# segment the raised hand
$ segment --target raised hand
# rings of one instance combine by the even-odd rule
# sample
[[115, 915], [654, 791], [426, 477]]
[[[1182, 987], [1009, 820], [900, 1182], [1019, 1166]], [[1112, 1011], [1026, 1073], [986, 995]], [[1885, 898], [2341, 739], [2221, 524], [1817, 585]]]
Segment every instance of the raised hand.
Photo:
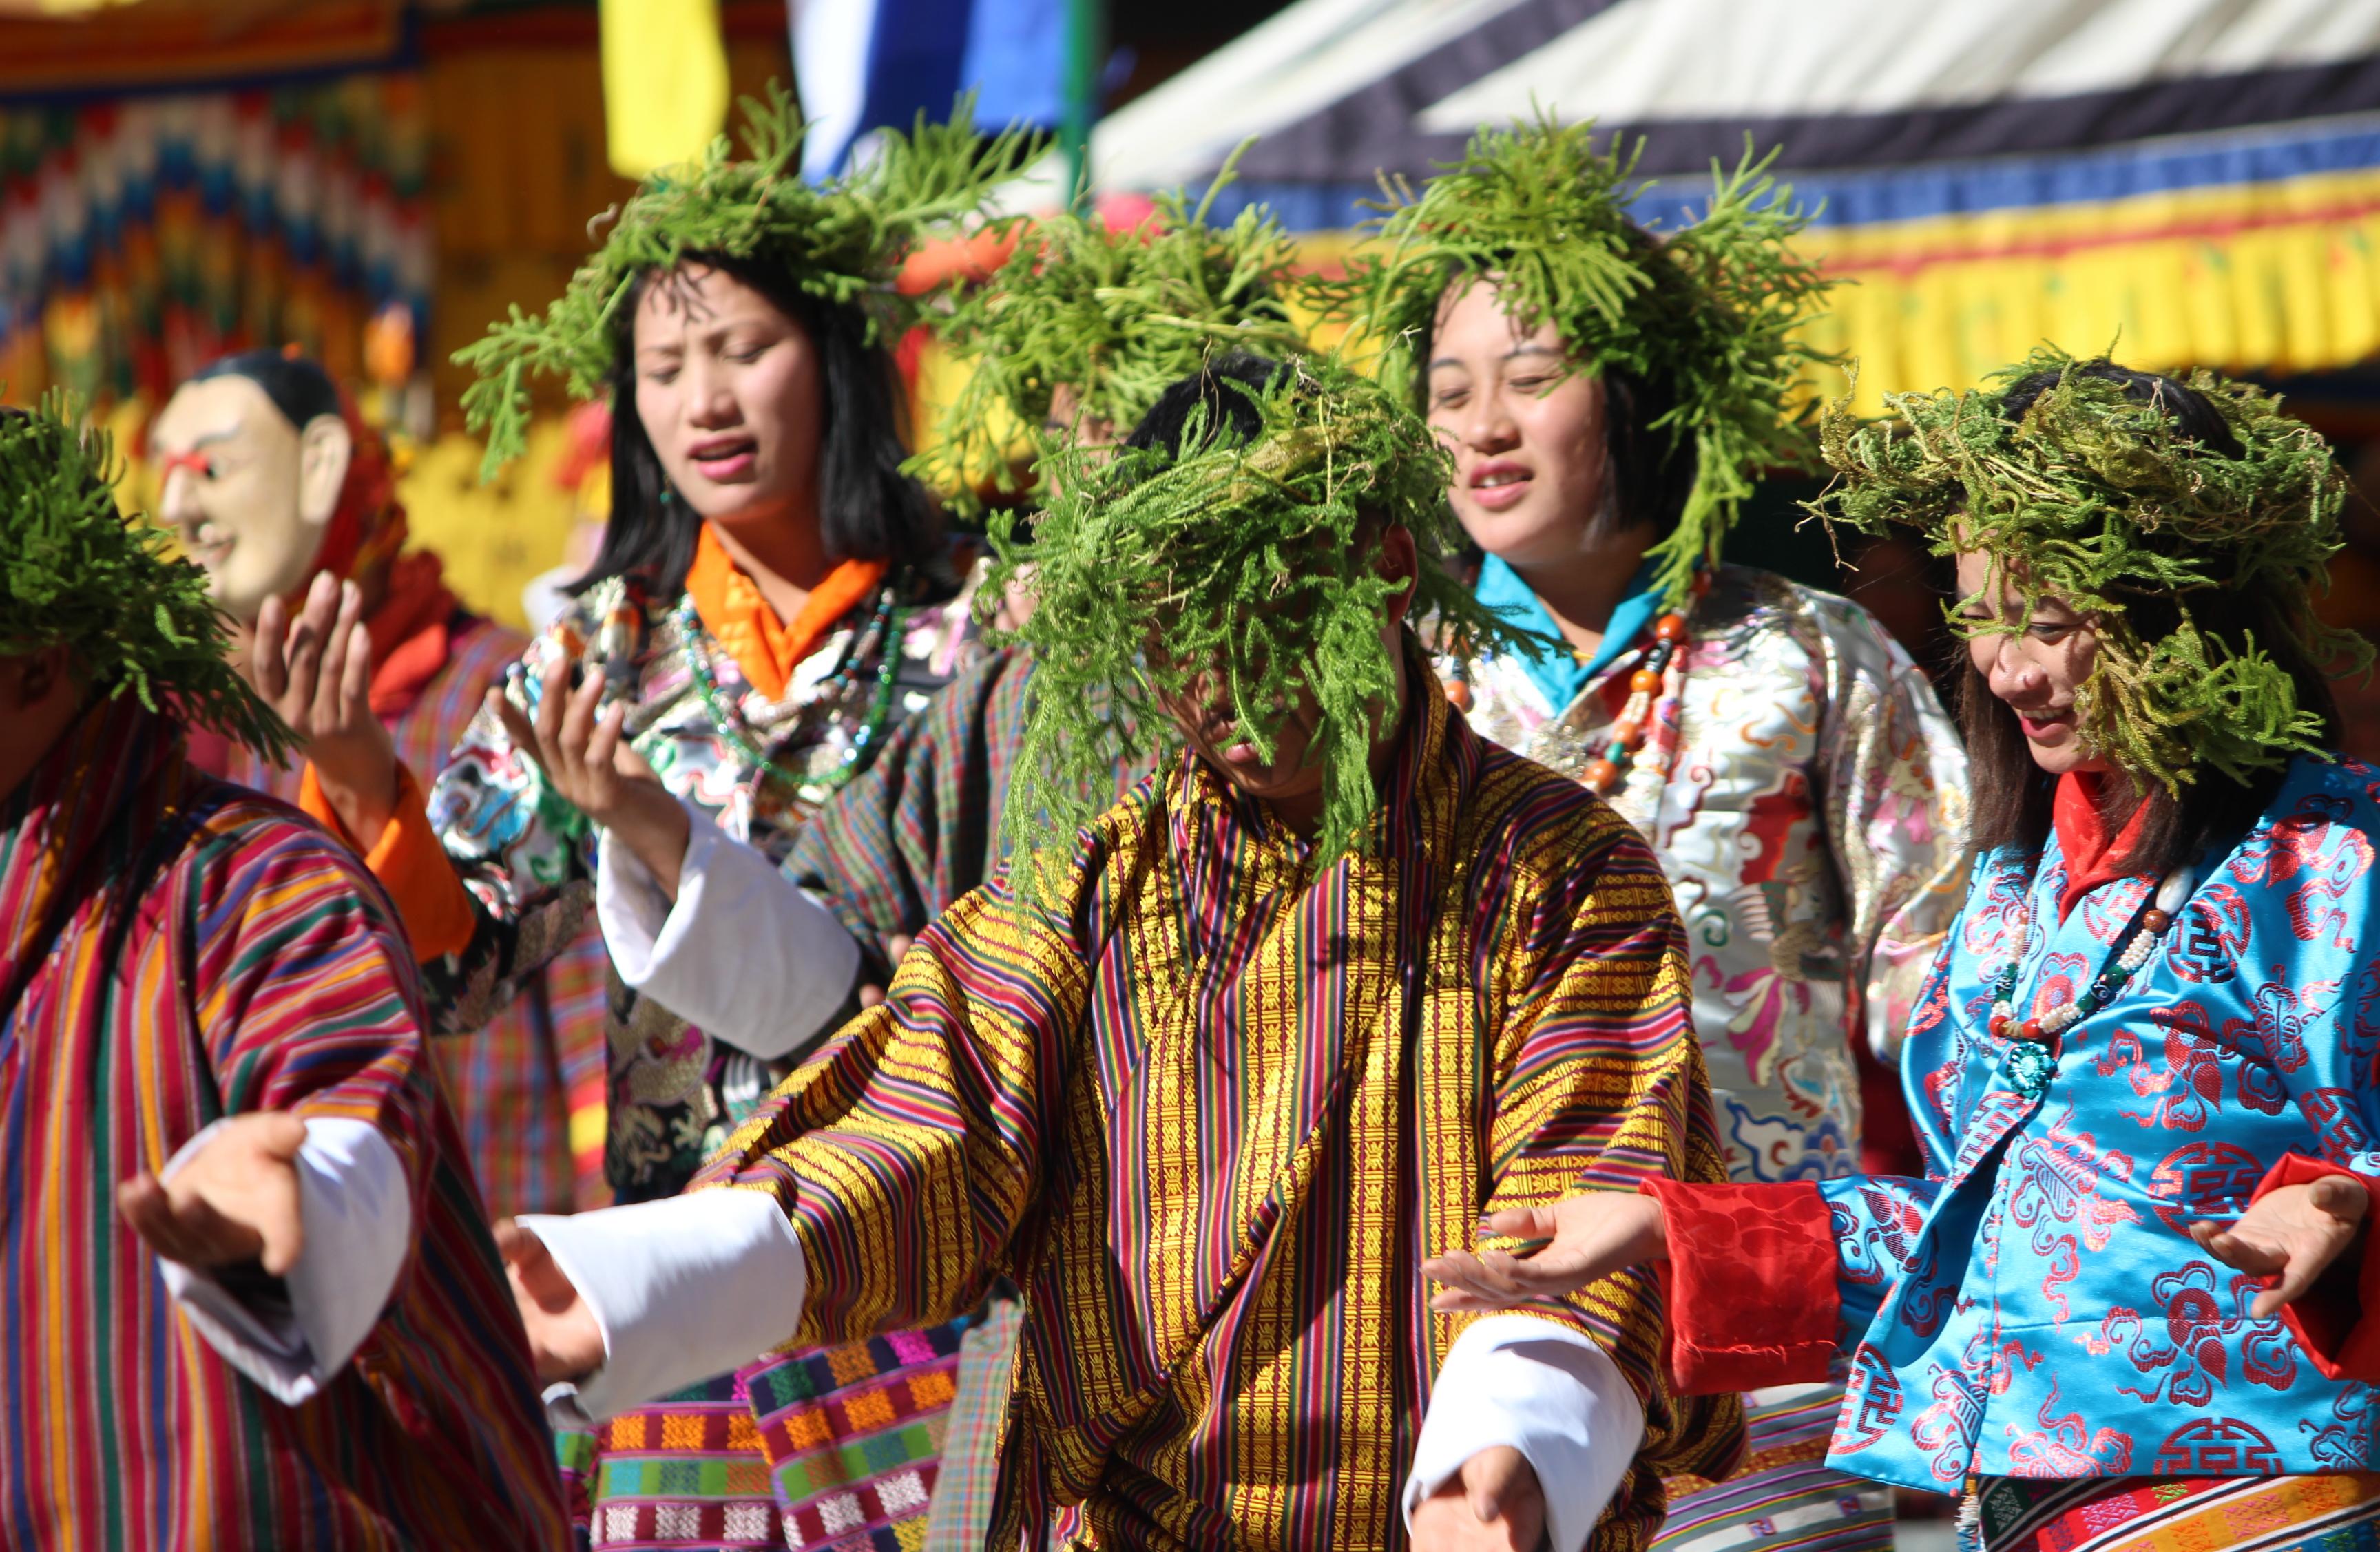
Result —
[[1667, 1257], [1666, 1224], [1659, 1203], [1648, 1195], [1600, 1191], [1575, 1194], [1549, 1206], [1511, 1209], [1488, 1215], [1480, 1225], [1487, 1233], [1552, 1243], [1525, 1258], [1499, 1250], [1452, 1252], [1424, 1262], [1424, 1276], [1446, 1285], [1432, 1300], [1434, 1309], [1451, 1312], [1498, 1310], [1535, 1301], [1562, 1297], [1626, 1267]]
[[166, 1182], [144, 1170], [116, 1188], [117, 1211], [157, 1255], [197, 1268], [214, 1268], [259, 1258], [267, 1273], [286, 1275], [303, 1249], [304, 1236], [296, 1158], [307, 1134], [304, 1122], [285, 1111], [257, 1111], [231, 1119]]
[[370, 707], [369, 691], [372, 664], [369, 635], [362, 622], [361, 594], [353, 583], [339, 584], [325, 571], [315, 576], [302, 611], [293, 623], [281, 599], [267, 599], [259, 615], [251, 649], [251, 682], [300, 738], [324, 794], [351, 837], [368, 847], [387, 825], [395, 802], [397, 758], [392, 738]]
[[538, 1378], [543, 1383], [581, 1380], [601, 1365], [606, 1356], [602, 1337], [592, 1313], [540, 1238], [508, 1219], [495, 1225], [494, 1233], [528, 1336]]
[[590, 819], [605, 827], [644, 864], [668, 896], [674, 899], [690, 831], [688, 816], [638, 753], [625, 741], [625, 703], [600, 710], [604, 679], [591, 673], [574, 690], [569, 676], [575, 660], [556, 650], [540, 674], [539, 702], [533, 718], [497, 688], [489, 690], [487, 705], [501, 721], [516, 747], [540, 766], [551, 789]]
[[2300, 1297], [2362, 1232], [2370, 1209], [2370, 1194], [2361, 1180], [2333, 1174], [2308, 1183], [2279, 1187], [2256, 1201], [2228, 1229], [2204, 1219], [2189, 1225], [2192, 1237], [2208, 1253], [2232, 1268], [2255, 1275], [2279, 1277], [2278, 1284], [2259, 1293], [2251, 1307], [2253, 1318], [2265, 1319]]
[[1546, 1509], [1541, 1483], [1524, 1457], [1511, 1446], [1493, 1446], [1473, 1456], [1463, 1468], [1415, 1508], [1411, 1522], [1411, 1544], [1415, 1552], [1536, 1552], [1545, 1533]]

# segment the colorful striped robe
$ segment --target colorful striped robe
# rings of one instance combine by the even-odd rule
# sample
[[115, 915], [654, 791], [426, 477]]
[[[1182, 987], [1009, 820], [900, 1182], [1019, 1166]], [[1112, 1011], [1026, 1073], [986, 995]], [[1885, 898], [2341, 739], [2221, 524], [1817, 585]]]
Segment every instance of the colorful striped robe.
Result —
[[[409, 951], [384, 897], [346, 851], [288, 808], [196, 770], [175, 727], [126, 700], [89, 712], [0, 810], [0, 1545], [13, 1547], [548, 1548], [567, 1545], [563, 1504], [519, 1321], [426, 1053], [422, 1009]], [[371, 1122], [405, 1163], [418, 1241], [378, 1325], [347, 1365], [306, 1405], [284, 1407], [222, 1361], [166, 1296], [154, 1257], [115, 1213], [114, 1188], [139, 1170], [159, 1170], [180, 1146], [217, 1117], [267, 1109]]]
[[[1081, 1546], [1354, 1548], [1402, 1541], [1398, 1497], [1436, 1371], [1463, 1320], [1428, 1311], [1421, 1259], [1473, 1242], [1480, 1212], [1657, 1176], [1718, 1181], [1725, 1172], [1689, 1019], [1682, 932], [1643, 842], [1597, 797], [1471, 734], [1415, 659], [1415, 710], [1386, 787], [1381, 851], [1311, 876], [1302, 843], [1195, 760], [1151, 777], [1086, 831], [1041, 904], [1026, 906], [1002, 879], [951, 908], [904, 963], [887, 1003], [861, 1016], [737, 1130], [703, 1181], [772, 1193], [786, 1210], [812, 1272], [798, 1342], [837, 1341], [948, 1318], [1003, 1273], [1024, 1289], [1026, 1315], [990, 1542], [1005, 1548], [1065, 1509], [1061, 1534]], [[1662, 1472], [1718, 1471], [1741, 1437], [1732, 1403], [1672, 1401], [1657, 1370], [1660, 1318], [1655, 1285], [1631, 1272], [1536, 1312], [1604, 1343], [1646, 1401], [1646, 1443], [1593, 1545], [1639, 1546], [1658, 1519]]]

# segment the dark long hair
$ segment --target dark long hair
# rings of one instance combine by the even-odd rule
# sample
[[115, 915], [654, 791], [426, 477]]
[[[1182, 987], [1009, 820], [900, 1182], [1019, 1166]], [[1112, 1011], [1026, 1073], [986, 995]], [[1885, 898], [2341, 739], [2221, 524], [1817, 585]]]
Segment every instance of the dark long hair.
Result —
[[[1590, 524], [1625, 528], [1649, 523], [1657, 541], [1673, 530], [1682, 516], [1697, 472], [1693, 449], [1682, 445], [1676, 427], [1658, 424], [1678, 406], [1675, 383], [1617, 368], [1607, 368], [1597, 375], [1604, 392], [1604, 444], [1609, 460], [1610, 499], [1605, 511], [1591, 515]], [[1640, 250], [1631, 256], [1646, 262], [1649, 253], [1656, 276], [1669, 277], [1671, 268], [1659, 254], [1658, 240], [1631, 224]], [[1435, 341], [1426, 337], [1416, 344], [1416, 358], [1425, 369], [1415, 374], [1421, 413], [1427, 415], [1427, 366]], [[1463, 285], [1482, 277], [1471, 273], [1454, 282]]]
[[[2034, 764], [2014, 711], [1993, 693], [1970, 655], [1965, 655], [1955, 700], [1971, 765], [1971, 837], [1982, 850], [2006, 845], [2036, 852], [2050, 834], [2056, 779]], [[2131, 873], [2164, 874], [2211, 843], [2244, 833], [2277, 790], [2286, 769], [2268, 769], [2243, 784], [2203, 765], [2176, 796], [2157, 782], [2118, 776], [2102, 785], [2111, 833], [2140, 805], [2146, 814], [2122, 865]], [[2307, 653], [2301, 626], [2282, 602], [2264, 589], [2226, 586], [2192, 593], [2189, 612], [2196, 629], [2239, 653], [2250, 638], [2292, 679], [2299, 705], [2322, 717], [2325, 743], [2335, 747], [2339, 739], [2339, 718], [2326, 673]], [[2238, 458], [2242, 449], [2217, 410], [2199, 393], [2174, 378], [2133, 370], [2102, 359], [2077, 365], [2072, 371], [2118, 385], [2131, 399], [2162, 406], [2186, 434], [2219, 455]], [[2124, 619], [2144, 644], [2171, 636], [2180, 624], [2182, 608], [2172, 594], [2123, 590]], [[2060, 379], [2056, 370], [2020, 379], [2004, 395], [2002, 413], [2014, 423]], [[2145, 533], [2137, 541], [2151, 548], [2173, 541]]]
[[[856, 559], [929, 565], [941, 559], [940, 513], [918, 483], [903, 474], [905, 415], [897, 371], [889, 350], [868, 340], [866, 315], [855, 305], [831, 303], [810, 297], [775, 270], [725, 256], [698, 255], [686, 261], [722, 272], [757, 290], [800, 326], [819, 360], [820, 416], [818, 506], [824, 551], [830, 562]], [[682, 589], [697, 547], [700, 519], [671, 489], [635, 406], [634, 319], [645, 289], [656, 277], [640, 277], [613, 316], [612, 393], [612, 511], [601, 547], [590, 570], [570, 586], [574, 593], [613, 576], [638, 576], [659, 600], [674, 599]]]

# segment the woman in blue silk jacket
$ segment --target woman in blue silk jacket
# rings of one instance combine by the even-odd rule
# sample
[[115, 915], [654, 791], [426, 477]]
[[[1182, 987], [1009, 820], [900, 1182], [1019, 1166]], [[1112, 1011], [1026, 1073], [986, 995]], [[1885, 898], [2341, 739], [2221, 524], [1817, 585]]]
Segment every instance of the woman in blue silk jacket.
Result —
[[2314, 620], [2309, 590], [2335, 548], [2343, 482], [2323, 441], [2256, 390], [2200, 372], [2189, 383], [2041, 352], [1983, 394], [1897, 396], [1878, 425], [1828, 418], [1829, 521], [1912, 525], [1958, 562], [1977, 860], [1961, 913], [1921, 993], [1903, 1055], [1904, 1085], [1926, 1155], [1926, 1176], [1591, 1194], [1486, 1228], [1554, 1243], [1525, 1260], [1494, 1247], [1431, 1264], [1442, 1308], [1487, 1308], [1545, 1295], [1645, 1261], [1666, 1261], [1677, 1381], [1699, 1391], [1849, 1377], [1828, 1461], [1870, 1478], [1962, 1496], [1961, 1539], [1991, 1551], [2380, 1546], [2372, 1388], [2380, 1362], [2366, 1183], [2380, 1190], [2380, 772], [2336, 756], [2336, 713], [2324, 673], [2366, 655]]

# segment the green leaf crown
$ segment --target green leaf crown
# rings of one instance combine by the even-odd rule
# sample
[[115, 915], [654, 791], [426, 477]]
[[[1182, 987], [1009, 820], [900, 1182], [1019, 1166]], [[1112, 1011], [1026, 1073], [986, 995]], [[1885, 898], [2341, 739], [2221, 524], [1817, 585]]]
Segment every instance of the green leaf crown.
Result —
[[[1829, 522], [1876, 534], [1899, 525], [1915, 529], [1938, 555], [1979, 550], [2031, 611], [2050, 597], [2094, 619], [2096, 667], [2078, 691], [2078, 725], [2087, 746], [2132, 773], [2176, 792], [2203, 765], [2237, 782], [2324, 745], [2321, 718], [2298, 703], [2295, 681], [2249, 636], [2236, 642], [2201, 628], [2191, 605], [2217, 590], [2262, 591], [2308, 661], [2325, 666], [2369, 664], [2370, 647], [2316, 619], [2312, 594], [2338, 549], [2345, 481], [2320, 433], [2283, 413], [2277, 396], [2203, 369], [2186, 380], [2216, 411], [2239, 445], [2237, 457], [2192, 438], [2160, 403], [2137, 398], [2061, 351], [2045, 346], [1979, 390], [1886, 395], [1887, 417], [1862, 422], [1839, 401], [1822, 419], [1822, 451], [1837, 479], [1812, 509]], [[2131, 614], [2146, 599], [2180, 612], [2175, 629], [2145, 639]], [[2009, 388], [2045, 372], [2058, 377], [2013, 422], [2005, 412]], [[2020, 627], [1995, 618], [1969, 619], [1954, 607], [1952, 627], [1965, 636]]]

